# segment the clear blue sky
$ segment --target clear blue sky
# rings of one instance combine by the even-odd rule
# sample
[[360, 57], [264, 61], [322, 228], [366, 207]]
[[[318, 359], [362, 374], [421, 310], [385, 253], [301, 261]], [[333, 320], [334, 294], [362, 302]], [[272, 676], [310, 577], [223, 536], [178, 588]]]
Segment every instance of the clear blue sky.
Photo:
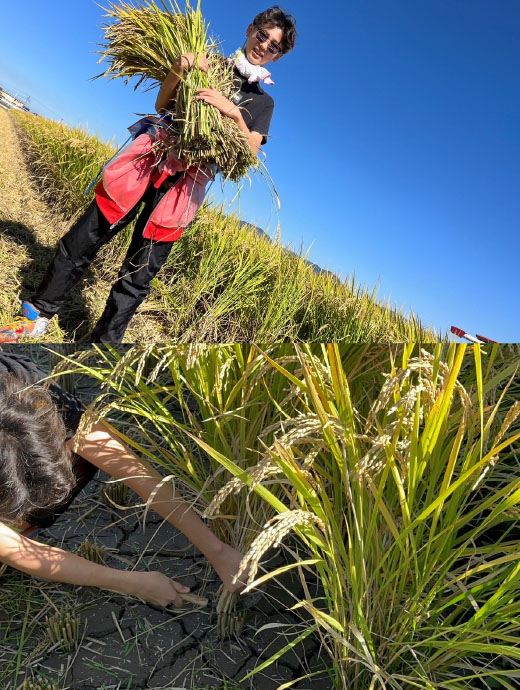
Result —
[[[310, 250], [309, 259], [344, 276], [354, 272], [358, 281], [371, 287], [379, 283], [378, 296], [415, 313], [427, 324], [446, 331], [451, 324], [504, 341], [520, 341], [519, 273], [520, 241], [520, 0], [351, 0], [333, 3], [286, 0], [281, 5], [296, 15], [300, 37], [295, 51], [273, 66], [274, 87], [267, 87], [276, 103], [270, 141], [266, 147], [267, 164], [281, 197], [282, 209], [278, 217], [265, 184], [259, 179], [241, 193], [239, 210], [243, 218], [275, 233], [279, 219], [283, 243]], [[138, 92], [118, 81], [88, 80], [100, 71], [94, 51], [101, 38], [102, 10], [91, 0], [1, 0], [0, 84], [31, 97], [32, 109], [72, 124], [85, 123], [105, 139], [125, 140], [125, 128], [137, 119], [135, 113], [153, 112], [156, 92]], [[241, 45], [247, 25], [264, 4], [226, 0], [203, 0], [203, 11], [228, 54]], [[225, 194], [230, 200], [235, 192], [231, 187]]]

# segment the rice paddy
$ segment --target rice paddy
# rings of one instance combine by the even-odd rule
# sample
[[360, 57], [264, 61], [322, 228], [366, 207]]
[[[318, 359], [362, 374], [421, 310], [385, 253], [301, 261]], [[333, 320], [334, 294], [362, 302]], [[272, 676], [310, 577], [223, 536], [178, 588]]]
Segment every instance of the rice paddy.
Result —
[[[374, 291], [361, 286], [351, 276], [342, 281], [329, 274], [315, 272], [302, 255], [293, 254], [279, 243], [258, 235], [243, 225], [238, 216], [205, 206], [173, 249], [165, 266], [152, 284], [152, 292], [131, 322], [125, 341], [141, 343], [160, 341], [192, 342], [273, 341], [346, 341], [353, 342], [438, 341], [442, 335], [424, 326], [415, 315], [406, 316], [391, 305], [378, 300]], [[4, 208], [0, 209], [2, 232], [0, 251], [5, 271], [0, 278], [0, 317], [4, 323], [18, 313], [20, 299], [29, 297], [43, 276], [58, 239], [91, 199], [82, 194], [103, 164], [114, 152], [113, 147], [80, 130], [27, 114], [8, 115], [1, 110], [0, 121], [13, 148], [10, 158], [2, 164], [13, 173], [9, 195], [4, 196]], [[52, 325], [44, 342], [67, 342], [87, 337], [103, 310], [106, 298], [127, 250], [132, 229], [126, 229], [103, 249]], [[23, 210], [33, 198], [42, 211], [29, 217]], [[44, 210], [41, 197], [52, 205]], [[7, 146], [1, 154], [5, 157], [11, 150]], [[15, 117], [17, 140], [11, 117]]]
[[[185, 667], [201, 657], [222, 675], [212, 683], [196, 672], [177, 687], [224, 689], [224, 670], [234, 668], [227, 681], [236, 690], [279, 687], [372, 690], [516, 688], [520, 671], [518, 605], [520, 590], [518, 503], [520, 499], [520, 351], [518, 346], [320, 345], [156, 345], [64, 351], [59, 369], [82, 381], [92, 402], [83, 422], [87, 426], [98, 416], [106, 417], [133, 449], [176, 478], [176, 483], [224, 540], [243, 550], [251, 592], [261, 585], [274, 616], [262, 619], [263, 606], [251, 610], [245, 620], [220, 597], [213, 576], [210, 587], [192, 591], [216, 603], [203, 638], [194, 637], [181, 657]], [[32, 648], [45, 661], [49, 650], [39, 646], [46, 622], [34, 606], [37, 601], [49, 617], [49, 596], [58, 610], [71, 612], [63, 634], [64, 645], [76, 645], [83, 671], [89, 663], [100, 688], [155, 688], [174, 685], [179, 669], [174, 658], [158, 670], [150, 660], [148, 680], [113, 670], [126, 667], [124, 654], [117, 663], [95, 657], [100, 641], [132, 640], [119, 600], [113, 633], [105, 638], [97, 633], [115, 599], [108, 595], [101, 618], [94, 618], [87, 603], [105, 595], [48, 583], [39, 584], [9, 572], [1, 582], [9, 617], [2, 622], [4, 665], [21, 680]], [[104, 547], [103, 555], [112, 567], [161, 567], [187, 568], [179, 541], [150, 544], [151, 532], [141, 538], [136, 530], [117, 536], [127, 519], [143, 519], [143, 507], [109, 507], [95, 486], [45, 538], [65, 538], [67, 547], [87, 541]], [[175, 644], [174, 621], [185, 620], [185, 635], [195, 619], [192, 611], [184, 619], [156, 618], [163, 638]], [[282, 636], [266, 649], [256, 641], [278, 628]], [[245, 644], [251, 657], [240, 664], [232, 646]], [[141, 605], [129, 610], [149, 620], [153, 610]], [[139, 645], [152, 630], [133, 626]], [[72, 622], [79, 613], [79, 640], [75, 643]], [[219, 648], [230, 652], [234, 666], [216, 653]], [[50, 681], [61, 681], [51, 671], [43, 662]], [[270, 672], [278, 678], [276, 686], [265, 680]], [[74, 690], [93, 686], [74, 680]], [[165, 526], [159, 521], [150, 525], [153, 532]], [[82, 514], [91, 523], [86, 535]]]

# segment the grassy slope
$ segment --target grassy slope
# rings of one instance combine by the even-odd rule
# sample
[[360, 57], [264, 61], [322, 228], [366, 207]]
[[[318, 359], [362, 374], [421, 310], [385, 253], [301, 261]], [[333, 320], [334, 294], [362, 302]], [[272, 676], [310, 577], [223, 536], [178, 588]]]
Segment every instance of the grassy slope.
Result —
[[[143, 305], [128, 330], [126, 340], [130, 342], [147, 342], [159, 340], [230, 342], [256, 339], [269, 343], [276, 340], [421, 341], [439, 340], [439, 335], [423, 327], [414, 316], [407, 320], [389, 306], [376, 301], [374, 293], [355, 285], [352, 278], [340, 284], [333, 276], [316, 274], [303, 258], [291, 254], [281, 246], [242, 227], [238, 218], [224, 215], [220, 209], [203, 208], [190, 228], [175, 246], [167, 263], [153, 285], [151, 296]], [[83, 191], [112, 152], [113, 148], [77, 128], [73, 129], [32, 115], [16, 113], [15, 120], [29, 157], [32, 176], [44, 197], [69, 223], [85, 206]], [[83, 287], [66, 307], [60, 320], [62, 338], [67, 339], [88, 334], [102, 310], [109, 289], [124, 255], [129, 235], [128, 231], [103, 251], [83, 283]], [[11, 281], [8, 285], [0, 284], [0, 304], [16, 305], [17, 292]], [[18, 271], [24, 265], [20, 259]]]

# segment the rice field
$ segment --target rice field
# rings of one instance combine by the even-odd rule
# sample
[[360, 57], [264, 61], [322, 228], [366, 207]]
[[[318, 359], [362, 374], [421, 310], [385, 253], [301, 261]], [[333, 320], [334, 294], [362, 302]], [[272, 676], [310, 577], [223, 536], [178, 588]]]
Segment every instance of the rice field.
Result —
[[[519, 622], [520, 580], [519, 526], [520, 480], [520, 350], [518, 346], [297, 344], [272, 345], [144, 345], [58, 349], [56, 373], [93, 391], [83, 427], [102, 417], [115, 427], [129, 446], [170, 475], [221, 538], [243, 551], [252, 593], [261, 586], [277, 617], [265, 619], [265, 603], [239, 629], [231, 600], [215, 590], [218, 617], [208, 618], [208, 633], [190, 644], [181, 660], [202, 658], [206, 669], [229, 669], [229, 659], [207, 651], [210, 642], [231, 656], [257, 650], [248, 663], [235, 662], [235, 673], [201, 684], [194, 673], [178, 687], [244, 690], [331, 688], [335, 690], [459, 690], [516, 689], [520, 677]], [[12, 573], [1, 582], [6, 614], [2, 620], [4, 669], [23, 677], [28, 659], [39, 653], [46, 674], [63, 690], [87, 687], [81, 679], [70, 685], [71, 667], [98, 675], [98, 688], [159, 688], [172, 683], [179, 667], [173, 661], [154, 671], [147, 681], [118, 671], [133, 656], [132, 634], [145, 660], [147, 635], [162, 634], [176, 645], [171, 619], [157, 615], [148, 607], [131, 604], [54, 584], [40, 585]], [[176, 574], [187, 565], [178, 542], [149, 542], [159, 523], [140, 541], [136, 530], [117, 538], [121, 517], [107, 513], [106, 497], [81, 496], [67, 521], [49, 535], [85, 550], [84, 538], [103, 547], [102, 558], [123, 557], [123, 568], [134, 562], [172, 568], [172, 555], [179, 559]], [[43, 635], [51, 601], [71, 611], [83, 635], [72, 652], [56, 652]], [[99, 637], [102, 620], [93, 609], [116, 610], [125, 644], [115, 664], [100, 643], [120, 644], [118, 631]], [[135, 616], [151, 620], [158, 626], [135, 628]], [[275, 646], [258, 643], [267, 635], [276, 638]], [[280, 680], [266, 685], [269, 672]], [[125, 519], [139, 517], [138, 507]], [[44, 349], [33, 345], [36, 356]]]
[[[302, 617], [283, 648], [241, 678], [248, 683], [259, 672], [308, 640], [318, 640], [326, 658], [317, 673], [329, 672], [330, 686], [338, 690], [373, 690], [515, 688], [520, 674], [519, 634], [520, 554], [518, 550], [520, 486], [520, 351], [518, 346], [318, 345], [240, 345], [216, 346], [199, 344], [96, 349], [62, 365], [90, 376], [104, 388], [84, 421], [109, 415], [127, 443], [172, 474], [223, 539], [244, 551], [250, 591], [261, 585], [267, 590], [290, 572], [299, 584], [288, 607]], [[275, 548], [282, 548], [285, 557], [276, 568], [267, 561]]]
[[[126, 341], [143, 343], [155, 341], [200, 342], [262, 341], [437, 342], [445, 336], [423, 325], [415, 315], [406, 316], [393, 306], [378, 299], [374, 290], [358, 285], [352, 276], [342, 281], [331, 275], [316, 273], [303, 256], [291, 253], [278, 242], [272, 242], [244, 227], [237, 216], [225, 214], [222, 209], [205, 206], [174, 248], [164, 268], [152, 284], [152, 292], [132, 322], [126, 336]], [[33, 186], [69, 225], [90, 200], [82, 193], [114, 151], [113, 147], [84, 131], [28, 114], [17, 113], [13, 115], [31, 173]], [[102, 311], [106, 297], [128, 246], [131, 230], [127, 229], [103, 250], [76, 294], [75, 302], [66, 304], [57, 324], [50, 332], [49, 341], [70, 341], [87, 336]], [[7, 319], [17, 314], [19, 296], [31, 294], [19, 275], [15, 281], [0, 285], [1, 317]], [[8, 243], [3, 251], [10, 252]]]

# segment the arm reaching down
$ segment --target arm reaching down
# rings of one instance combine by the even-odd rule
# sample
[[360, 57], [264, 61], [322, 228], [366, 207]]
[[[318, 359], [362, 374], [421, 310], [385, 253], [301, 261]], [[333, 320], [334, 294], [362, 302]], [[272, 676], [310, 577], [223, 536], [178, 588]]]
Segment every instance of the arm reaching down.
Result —
[[19, 534], [0, 522], [0, 561], [5, 563], [27, 574], [56, 582], [95, 587], [137, 597], [150, 603], [166, 606], [172, 603], [178, 606], [182, 605], [181, 593], [185, 593], [190, 590], [159, 572], [132, 572], [122, 571], [96, 564], [64, 550], [35, 542]]

